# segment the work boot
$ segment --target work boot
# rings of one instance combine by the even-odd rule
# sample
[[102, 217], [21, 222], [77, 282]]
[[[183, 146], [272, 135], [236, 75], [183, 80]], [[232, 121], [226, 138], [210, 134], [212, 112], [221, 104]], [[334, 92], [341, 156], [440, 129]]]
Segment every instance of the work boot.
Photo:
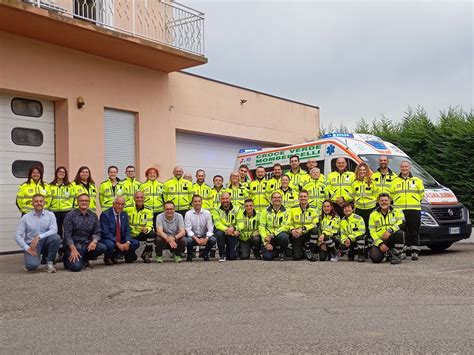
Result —
[[279, 255], [279, 261], [285, 261], [285, 254], [280, 252]]
[[358, 256], [357, 261], [360, 262], [365, 262], [366, 258], [365, 259], [365, 254], [364, 249], [359, 248], [358, 251]]
[[393, 248], [391, 249], [390, 250], [390, 264], [394, 265], [399, 264], [402, 262], [399, 251]]
[[330, 261], [333, 262], [338, 262], [339, 260], [339, 256], [337, 251], [335, 251], [331, 253], [331, 256]]
[[259, 250], [258, 249], [254, 249], [253, 252], [254, 256], [256, 260], [261, 260], [262, 258]]
[[413, 261], [417, 261], [419, 259], [418, 254], [418, 253], [414, 251], [413, 250], [411, 254], [411, 258]]
[[151, 263], [152, 256], [152, 252], [149, 251], [145, 249], [142, 253], [141, 256], [142, 259], [144, 263]]

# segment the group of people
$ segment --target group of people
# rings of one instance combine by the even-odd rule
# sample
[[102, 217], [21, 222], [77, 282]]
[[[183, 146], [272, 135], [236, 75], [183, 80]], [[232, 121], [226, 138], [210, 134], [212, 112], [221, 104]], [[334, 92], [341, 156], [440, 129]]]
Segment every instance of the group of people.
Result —
[[[39, 167], [31, 167], [27, 181], [19, 187], [16, 202], [22, 216], [14, 238], [24, 250], [26, 270], [35, 270], [43, 261], [48, 272], [56, 272], [54, 264], [59, 258], [70, 271], [78, 271], [91, 266], [90, 261], [104, 254], [104, 263], [111, 266], [123, 259], [125, 263], [132, 263], [138, 259], [136, 252], [143, 241], [144, 247], [141, 257], [146, 264], [152, 262], [154, 246], [156, 263], [163, 263], [163, 250], [171, 250], [175, 262], [181, 262], [185, 251], [187, 261], [192, 261], [196, 254], [196, 246], [203, 261], [209, 261], [216, 244], [220, 261], [250, 258], [251, 253], [257, 259], [269, 260], [278, 259], [334, 261], [347, 254], [349, 260], [365, 261], [368, 256], [375, 264], [386, 260], [398, 265], [410, 252], [412, 260], [418, 260], [421, 207], [424, 191], [422, 180], [411, 175], [409, 161], [401, 162], [399, 175], [389, 169], [387, 156], [380, 156], [378, 169], [372, 174], [366, 163], [361, 162], [353, 172], [347, 170], [347, 160], [341, 157], [336, 160], [336, 170], [326, 176], [322, 174], [315, 159], [309, 159], [304, 170], [297, 155], [290, 156], [290, 170], [284, 173], [281, 164], [274, 164], [271, 178], [267, 179], [264, 167], [256, 167], [254, 180], [250, 179], [248, 166], [240, 165], [239, 170], [231, 173], [228, 184], [224, 186], [224, 178], [219, 175], [213, 177], [213, 187], [207, 186], [205, 170], [196, 170], [195, 183], [184, 175], [183, 167], [175, 166], [172, 178], [163, 183], [159, 181], [159, 170], [153, 166], [145, 171], [146, 182], [141, 183], [135, 177], [135, 168], [128, 165], [125, 171], [127, 177], [122, 181], [117, 177], [118, 169], [114, 166], [108, 167], [108, 179], [96, 187], [89, 168], [84, 166], [79, 169], [73, 182], [69, 182], [67, 169], [63, 166], [56, 169], [54, 180], [49, 185], [43, 181], [43, 170]], [[96, 213], [97, 190], [101, 211], [100, 218]]]

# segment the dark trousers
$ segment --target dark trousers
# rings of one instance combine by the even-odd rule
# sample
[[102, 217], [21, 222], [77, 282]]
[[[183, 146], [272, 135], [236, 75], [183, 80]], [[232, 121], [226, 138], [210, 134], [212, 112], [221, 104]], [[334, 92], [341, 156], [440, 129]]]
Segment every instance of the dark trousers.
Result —
[[229, 260], [233, 260], [237, 259], [238, 253], [237, 249], [239, 244], [238, 238], [234, 236], [226, 235], [224, 231], [216, 230], [215, 233], [220, 257], [225, 257]]
[[152, 252], [154, 243], [155, 243], [156, 237], [155, 233], [153, 231], [149, 231], [151, 232], [145, 234], [145, 233], [142, 232], [137, 236], [133, 238], [139, 241], [144, 241], [145, 243], [145, 252]]
[[297, 238], [293, 237], [290, 232], [289, 236], [289, 240], [292, 246], [292, 256], [293, 260], [300, 260], [304, 258], [304, 248], [305, 246], [311, 250], [309, 243], [310, 242], [318, 237], [316, 228], [305, 233]]
[[[382, 243], [386, 245], [390, 249], [395, 249], [399, 254], [402, 250], [404, 245], [404, 231], [400, 230], [388, 236], [390, 237]], [[369, 257], [373, 263], [381, 263], [386, 255], [380, 249], [380, 245], [378, 246], [372, 246], [369, 252]]]
[[41, 254], [44, 258], [46, 255], [47, 262], [54, 262], [57, 253], [59, 248], [61, 239], [60, 239], [59, 235], [55, 234], [39, 240], [36, 249], [38, 255], [34, 256], [24, 251], [24, 258], [25, 266], [28, 271], [32, 271], [38, 268], [40, 264], [40, 258]]
[[420, 234], [421, 220], [421, 210], [403, 210], [405, 218], [406, 232], [406, 239], [405, 241], [408, 248], [415, 252], [420, 252], [418, 247], [420, 243], [419, 238], [420, 240], [419, 232]]
[[337, 252], [337, 251], [340, 247], [340, 241], [338, 237], [334, 236], [330, 237], [326, 236], [324, 239], [325, 250], [324, 251], [321, 247], [319, 250], [319, 260], [321, 261], [325, 261], [329, 260], [330, 256], [335, 253]]
[[63, 211], [59, 212], [54, 212], [55, 218], [56, 216], [57, 230], [58, 234], [61, 238], [62, 240], [63, 236], [63, 226], [65, 217], [69, 211]]
[[254, 254], [258, 253], [260, 252], [261, 244], [261, 239], [259, 235], [257, 235], [245, 241], [241, 240], [239, 242], [239, 255], [241, 259], [249, 259], [250, 257], [250, 251], [253, 250]]
[[110, 257], [118, 255], [123, 255], [125, 259], [126, 262], [132, 262], [136, 260], [137, 258], [137, 254], [136, 256], [135, 251], [139, 248], [140, 244], [138, 240], [133, 239], [130, 241], [130, 245], [128, 251], [122, 252], [116, 248], [116, 245], [115, 240], [106, 239], [102, 239], [101, 241], [106, 247], [105, 256]]
[[272, 238], [271, 242], [270, 242], [274, 249], [270, 251], [266, 249], [264, 245], [262, 245], [262, 256], [263, 260], [267, 261], [271, 261], [275, 255], [277, 255], [280, 253], [285, 253], [285, 252], [288, 247], [289, 241], [289, 237], [288, 233], [284, 232], [283, 232]]
[[[212, 248], [215, 246], [216, 242], [216, 238], [213, 236], [209, 237], [208, 238], [208, 242], [207, 242], [203, 252], [203, 257], [207, 257]], [[194, 240], [193, 238], [188, 236], [187, 238], [186, 236], [187, 251], [187, 255], [192, 257], [194, 253], [194, 247], [198, 245]]]
[[161, 213], [163, 212], [153, 212], [153, 229], [155, 232], [156, 228], [156, 217]]
[[69, 248], [65, 246], [65, 254], [63, 262], [65, 268], [75, 272], [81, 271], [83, 267], [84, 260], [95, 259], [106, 251], [107, 247], [101, 242], [97, 242], [95, 251], [89, 252], [88, 253], [87, 248], [88, 244], [74, 244], [81, 257], [75, 262], [71, 262], [69, 259], [71, 252]]
[[155, 243], [157, 256], [161, 256], [163, 255], [163, 251], [164, 249], [168, 249], [173, 252], [176, 254], [174, 255], [181, 257], [185, 249], [187, 243], [186, 242], [186, 238], [184, 237], [179, 238], [181, 239], [176, 240], [177, 247], [175, 249], [171, 249], [169, 245], [165, 240], [158, 236]]

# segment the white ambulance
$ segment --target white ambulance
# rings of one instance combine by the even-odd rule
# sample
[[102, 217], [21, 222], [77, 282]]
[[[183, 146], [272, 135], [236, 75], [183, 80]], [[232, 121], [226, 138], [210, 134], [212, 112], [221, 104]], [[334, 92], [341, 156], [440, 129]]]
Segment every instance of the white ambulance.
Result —
[[425, 245], [434, 250], [444, 250], [448, 248], [455, 242], [470, 237], [472, 228], [468, 209], [461, 204], [450, 189], [441, 185], [427, 172], [396, 146], [373, 135], [342, 133], [332, 133], [322, 136], [319, 140], [285, 147], [260, 149], [256, 148], [241, 149], [235, 163], [236, 170], [242, 163], [250, 167], [250, 179], [254, 179], [255, 169], [259, 166], [263, 166], [267, 172], [267, 177], [271, 177], [272, 166], [276, 163], [280, 163], [285, 171], [289, 171], [289, 156], [298, 154], [302, 168], [306, 166], [305, 162], [311, 158], [315, 158], [322, 173], [326, 175], [335, 169], [335, 163], [338, 157], [344, 157], [348, 163], [348, 169], [354, 171], [356, 166], [362, 162], [366, 162], [373, 172], [377, 170], [379, 156], [386, 155], [389, 159], [389, 168], [398, 174], [401, 161], [408, 160], [412, 165], [412, 175], [422, 178], [425, 188], [425, 195], [422, 205], [422, 224], [420, 236], [420, 244]]

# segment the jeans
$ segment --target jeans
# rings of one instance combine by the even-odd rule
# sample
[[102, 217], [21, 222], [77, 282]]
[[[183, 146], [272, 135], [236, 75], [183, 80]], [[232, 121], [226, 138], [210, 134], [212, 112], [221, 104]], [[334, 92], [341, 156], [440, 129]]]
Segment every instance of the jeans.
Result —
[[136, 249], [138, 249], [140, 245], [139, 241], [135, 239], [130, 240], [130, 245], [128, 251], [122, 252], [117, 249], [115, 240], [106, 239], [102, 239], [101, 241], [106, 247], [105, 255], [109, 257], [115, 256], [118, 254], [122, 254], [124, 257], [126, 262], [131, 262], [136, 260], [137, 259], [137, 255], [135, 253]]
[[38, 242], [36, 250], [38, 255], [34, 256], [24, 251], [24, 258], [25, 266], [28, 271], [32, 271], [38, 268], [40, 264], [40, 260], [41, 256], [47, 253], [47, 262], [54, 262], [61, 242], [60, 235], [55, 234], [42, 239]]
[[285, 253], [289, 243], [289, 237], [288, 233], [284, 232], [281, 232], [281, 233], [274, 237], [270, 242], [273, 247], [273, 250], [269, 251], [262, 244], [262, 256], [263, 260], [267, 261], [271, 261], [273, 258], [273, 256], [279, 253]]
[[65, 247], [65, 253], [63, 262], [65, 268], [75, 272], [81, 271], [83, 267], [84, 260], [87, 260], [92, 258], [96, 258], [105, 252], [107, 248], [102, 242], [97, 242], [95, 250], [90, 252], [87, 249], [88, 244], [75, 244], [75, 246], [81, 257], [80, 257], [78, 261], [72, 262], [69, 260], [70, 254], [71, 256], [71, 251], [69, 247]]
[[[194, 240], [192, 237], [187, 236], [186, 239], [187, 249], [187, 253], [188, 257], [192, 257], [194, 251], [194, 247], [198, 245]], [[216, 239], [214, 236], [210, 236], [212, 237], [209, 237], [203, 252], [203, 257], [207, 257], [208, 256], [210, 251], [214, 246], [216, 243]]]
[[225, 234], [225, 232], [220, 230], [216, 230], [216, 235], [218, 248], [220, 257], [225, 257], [229, 260], [233, 260], [237, 259], [238, 253], [237, 249], [238, 247], [239, 241], [237, 237]]

